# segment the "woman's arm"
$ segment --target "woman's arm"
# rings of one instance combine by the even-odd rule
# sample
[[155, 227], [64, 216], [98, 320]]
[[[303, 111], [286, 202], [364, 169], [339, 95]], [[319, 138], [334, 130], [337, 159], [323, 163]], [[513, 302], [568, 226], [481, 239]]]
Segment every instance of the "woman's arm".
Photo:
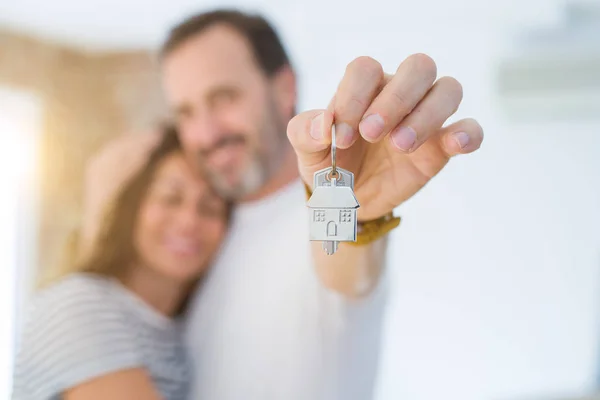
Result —
[[36, 295], [22, 333], [21, 343], [15, 366], [15, 398], [51, 399], [56, 397], [79, 400], [111, 399], [118, 400], [123, 399], [160, 400], [145, 368], [144, 358], [139, 346], [139, 337], [135, 326], [128, 322], [121, 297], [113, 295], [114, 286], [105, 278], [85, 276], [70, 276], [62, 279]]
[[107, 399], [116, 400], [163, 400], [156, 390], [150, 378], [144, 369], [137, 368], [110, 373], [81, 384], [66, 391], [63, 395], [65, 400], [103, 400]]

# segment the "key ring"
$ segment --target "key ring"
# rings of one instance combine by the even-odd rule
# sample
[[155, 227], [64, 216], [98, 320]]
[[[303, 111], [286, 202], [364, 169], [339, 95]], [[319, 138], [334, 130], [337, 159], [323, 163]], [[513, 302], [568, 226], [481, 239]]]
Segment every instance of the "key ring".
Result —
[[332, 136], [331, 145], [331, 157], [332, 165], [331, 178], [337, 178], [338, 172], [337, 174], [336, 163], [336, 136], [335, 125], [332, 125], [331, 132]]

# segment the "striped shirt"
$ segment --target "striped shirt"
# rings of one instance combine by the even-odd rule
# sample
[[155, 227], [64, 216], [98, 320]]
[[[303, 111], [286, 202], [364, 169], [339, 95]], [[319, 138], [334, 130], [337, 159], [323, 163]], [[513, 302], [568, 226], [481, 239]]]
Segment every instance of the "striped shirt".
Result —
[[190, 371], [183, 347], [179, 323], [158, 313], [115, 280], [91, 274], [76, 273], [41, 291], [34, 297], [32, 307], [26, 319], [22, 338], [15, 365], [13, 400], [60, 400], [64, 391], [87, 381], [116, 371], [133, 368], [144, 368], [149, 374], [158, 392], [167, 400], [181, 400], [187, 397]]

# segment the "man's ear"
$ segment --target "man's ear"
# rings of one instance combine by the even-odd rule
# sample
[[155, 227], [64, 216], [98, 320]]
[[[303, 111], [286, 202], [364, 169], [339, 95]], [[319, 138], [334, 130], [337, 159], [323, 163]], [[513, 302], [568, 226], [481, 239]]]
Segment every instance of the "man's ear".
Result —
[[296, 112], [297, 94], [297, 87], [295, 74], [290, 65], [285, 65], [273, 76], [273, 86], [278, 106], [283, 115], [286, 115], [292, 118]]

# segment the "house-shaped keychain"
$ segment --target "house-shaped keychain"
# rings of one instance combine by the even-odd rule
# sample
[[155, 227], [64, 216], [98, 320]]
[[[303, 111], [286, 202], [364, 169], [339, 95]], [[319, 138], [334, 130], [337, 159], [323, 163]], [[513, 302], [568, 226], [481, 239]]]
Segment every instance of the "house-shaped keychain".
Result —
[[317, 186], [311, 196], [307, 203], [309, 209], [310, 227], [310, 240], [319, 241], [356, 241], [357, 223], [356, 214], [359, 204], [351, 187], [343, 186], [339, 186], [334, 184], [330, 186]]

